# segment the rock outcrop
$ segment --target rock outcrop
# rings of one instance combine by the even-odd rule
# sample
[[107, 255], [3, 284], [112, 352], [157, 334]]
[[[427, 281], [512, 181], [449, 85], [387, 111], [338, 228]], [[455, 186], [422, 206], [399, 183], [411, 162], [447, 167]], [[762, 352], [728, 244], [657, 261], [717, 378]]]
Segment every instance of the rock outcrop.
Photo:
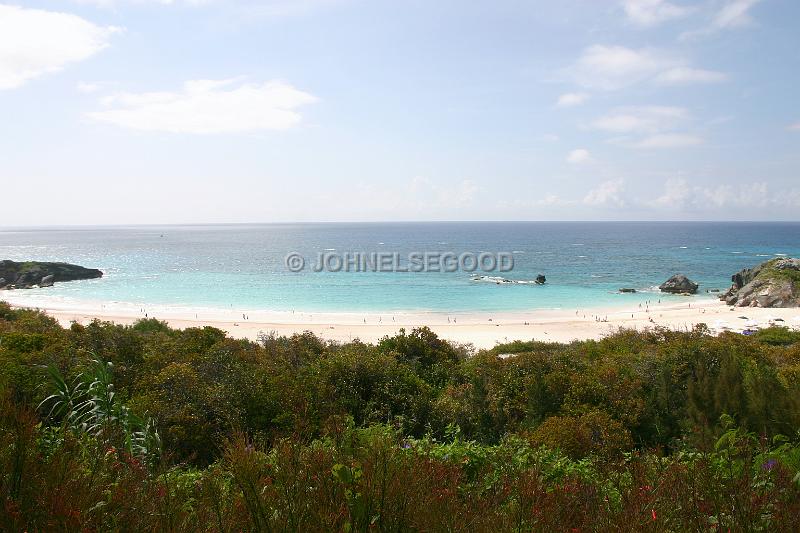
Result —
[[659, 288], [662, 292], [677, 294], [696, 294], [699, 285], [682, 274], [676, 274], [660, 285]]
[[3, 259], [0, 263], [0, 289], [24, 289], [36, 287], [51, 287], [55, 282], [59, 282], [99, 278], [103, 275], [101, 271], [67, 263], [49, 262], [17, 262]]
[[719, 297], [728, 304], [743, 307], [800, 307], [800, 259], [786, 258], [780, 258], [767, 261], [751, 269], [744, 269], [732, 276], [732, 285], [730, 289]]
[[542, 274], [538, 274], [535, 279], [535, 283], [541, 285], [546, 283], [546, 277]]

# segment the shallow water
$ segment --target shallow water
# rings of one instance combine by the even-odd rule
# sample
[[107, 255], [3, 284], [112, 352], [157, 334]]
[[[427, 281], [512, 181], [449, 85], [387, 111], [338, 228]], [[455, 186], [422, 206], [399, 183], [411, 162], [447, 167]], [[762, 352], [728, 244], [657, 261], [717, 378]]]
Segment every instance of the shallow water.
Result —
[[[778, 255], [800, 256], [800, 223], [557, 223], [553, 222], [474, 223], [301, 224], [107, 227], [0, 230], [0, 259], [66, 261], [104, 270], [103, 279], [58, 284], [52, 288], [24, 291], [31, 296], [41, 295], [72, 301], [101, 301], [198, 307], [322, 311], [510, 311], [530, 309], [567, 309], [634, 304], [648, 299], [681, 298], [654, 294], [653, 288], [675, 273], [684, 273], [700, 284], [701, 295], [710, 288], [727, 289], [732, 273]], [[290, 251], [302, 254], [310, 265], [321, 252], [397, 253], [404, 258], [413, 252], [508, 252], [514, 257], [513, 271], [491, 274], [518, 281], [532, 281], [540, 272], [548, 276], [546, 285], [476, 282], [468, 272], [288, 272], [283, 260]], [[637, 288], [638, 294], [619, 294], [620, 287]]]

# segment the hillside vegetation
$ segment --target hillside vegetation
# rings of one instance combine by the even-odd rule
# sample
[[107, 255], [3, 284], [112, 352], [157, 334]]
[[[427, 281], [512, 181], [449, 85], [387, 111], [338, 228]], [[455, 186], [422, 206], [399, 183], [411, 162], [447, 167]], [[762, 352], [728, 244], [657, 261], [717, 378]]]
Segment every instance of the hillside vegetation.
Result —
[[619, 332], [602, 340], [570, 343], [516, 342], [483, 352], [445, 342], [426, 328], [403, 331], [376, 344], [326, 342], [310, 334], [281, 337], [265, 335], [257, 342], [233, 339], [213, 327], [174, 330], [154, 319], [126, 326], [100, 322], [63, 328], [44, 314], [0, 305], [0, 531], [567, 531], [623, 530], [650, 531], [771, 531], [795, 529], [800, 502], [800, 334], [773, 327], [750, 337], [733, 334], [711, 337], [703, 327], [690, 331]]

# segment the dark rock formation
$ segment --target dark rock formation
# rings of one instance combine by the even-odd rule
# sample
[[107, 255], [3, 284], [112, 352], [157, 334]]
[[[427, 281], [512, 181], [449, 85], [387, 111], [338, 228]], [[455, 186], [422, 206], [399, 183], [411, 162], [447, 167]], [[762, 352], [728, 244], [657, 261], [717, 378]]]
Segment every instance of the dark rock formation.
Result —
[[51, 286], [57, 282], [99, 278], [103, 275], [101, 271], [67, 263], [43, 262], [16, 262], [4, 259], [0, 264], [0, 289], [13, 289], [32, 288], [36, 286], [45, 287]]
[[682, 274], [676, 274], [659, 286], [659, 289], [663, 292], [678, 294], [696, 294], [699, 285]]
[[538, 274], [535, 279], [535, 283], [538, 284], [545, 284], [546, 282], [546, 277], [542, 274]]
[[621, 288], [620, 287], [619, 292], [624, 293], [635, 293], [637, 292], [636, 289], [632, 288]]
[[729, 305], [759, 307], [800, 307], [800, 259], [781, 258], [767, 261], [751, 269], [744, 269], [732, 276], [732, 285], [730, 289], [719, 297]]

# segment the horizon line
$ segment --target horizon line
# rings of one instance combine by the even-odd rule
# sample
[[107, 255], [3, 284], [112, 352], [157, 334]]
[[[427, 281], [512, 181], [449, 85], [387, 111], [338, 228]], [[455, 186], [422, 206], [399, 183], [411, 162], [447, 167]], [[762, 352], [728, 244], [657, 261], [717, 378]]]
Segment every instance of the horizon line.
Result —
[[679, 220], [675, 219], [641, 220], [630, 219], [622, 220], [519, 220], [510, 219], [504, 220], [492, 219], [486, 220], [474, 219], [472, 220], [398, 220], [348, 221], [302, 220], [290, 221], [250, 222], [180, 222], [146, 223], [52, 224], [30, 225], [0, 225], [0, 231], [73, 229], [92, 228], [158, 227], [241, 226], [271, 226], [307, 225], [375, 225], [410, 224], [545, 224], [550, 223], [573, 224], [623, 224], [646, 223], [662, 224], [666, 223], [681, 224], [718, 224], [722, 223], [735, 224], [789, 224], [800, 223], [800, 220], [733, 220], [727, 219], [705, 220]]

